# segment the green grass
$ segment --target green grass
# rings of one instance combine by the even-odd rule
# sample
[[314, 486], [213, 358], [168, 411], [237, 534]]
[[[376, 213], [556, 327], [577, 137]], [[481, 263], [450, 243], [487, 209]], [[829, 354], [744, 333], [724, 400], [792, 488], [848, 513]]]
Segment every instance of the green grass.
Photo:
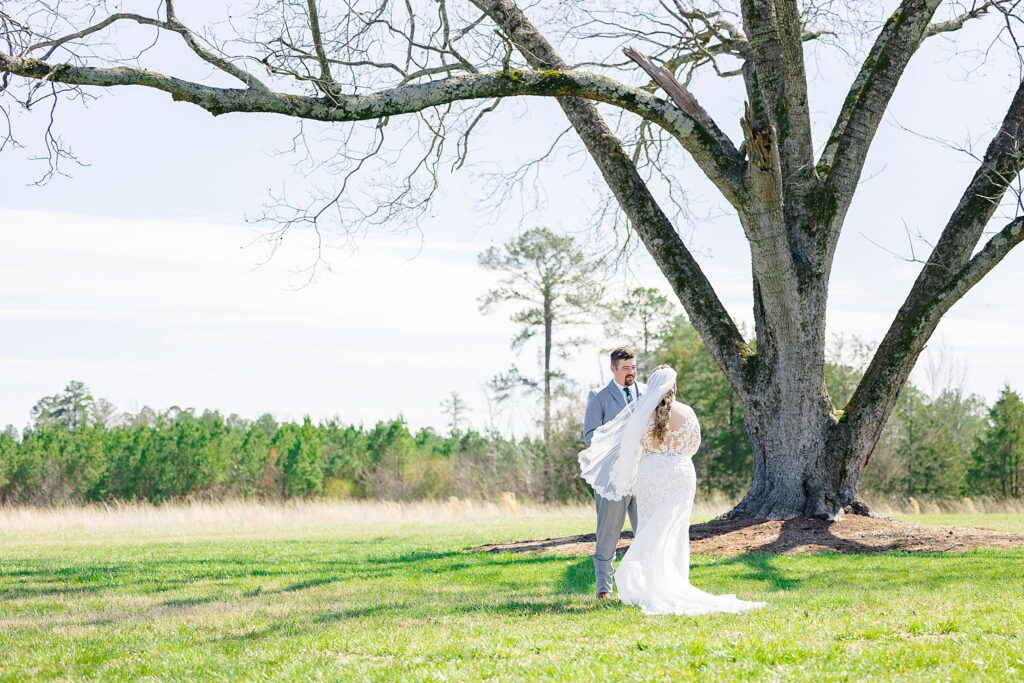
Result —
[[[49, 531], [0, 535], [0, 680], [65, 678], [92, 679], [437, 679], [732, 680], [859, 680], [867, 678], [919, 680], [1021, 680], [1024, 672], [1024, 550], [939, 555], [694, 557], [692, 581], [704, 589], [770, 601], [768, 608], [748, 614], [695, 617], [645, 616], [633, 608], [594, 601], [590, 557], [466, 553], [463, 549], [480, 543], [586, 531], [590, 518], [576, 511], [502, 520], [460, 520], [443, 527], [424, 524], [370, 524], [286, 533], [180, 531], [171, 541], [162, 534], [129, 530], [90, 534]], [[1024, 518], [996, 520], [995, 526], [1024, 532]], [[965, 518], [977, 526], [992, 526], [984, 515]]]

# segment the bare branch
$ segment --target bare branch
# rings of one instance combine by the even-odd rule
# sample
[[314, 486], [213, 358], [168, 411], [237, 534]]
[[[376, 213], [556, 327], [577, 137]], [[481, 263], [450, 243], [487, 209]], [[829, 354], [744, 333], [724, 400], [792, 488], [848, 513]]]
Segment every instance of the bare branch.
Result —
[[1022, 82], [972, 181], [968, 186], [876, 353], [847, 410], [854, 424], [881, 419], [888, 415], [899, 391], [943, 314], [1020, 241], [1024, 232], [1020, 218], [1013, 220], [972, 257], [975, 248], [1008, 189], [1024, 168], [1024, 82]]
[[512, 70], [507, 78], [501, 74], [461, 75], [426, 83], [400, 86], [366, 95], [337, 95], [328, 100], [266, 91], [218, 88], [132, 67], [102, 68], [47, 63], [0, 54], [0, 70], [34, 79], [80, 85], [104, 86], [139, 85], [169, 92], [175, 100], [190, 102], [216, 115], [232, 112], [266, 112], [324, 121], [356, 121], [414, 112], [460, 100], [500, 98], [514, 96], [580, 97], [619, 106], [655, 123], [668, 131], [704, 165], [709, 165], [717, 183], [732, 201], [737, 201], [735, 175], [740, 165], [736, 152], [708, 142], [703, 124], [670, 103], [639, 89], [594, 74], [551, 70], [540, 72]]
[[200, 58], [251, 87], [264, 91], [267, 87], [252, 75], [222, 57], [211, 52], [200, 43], [189, 29], [178, 21], [174, 14], [173, 0], [166, 0], [168, 20], [164, 21], [133, 13], [116, 13], [97, 23], [79, 31], [56, 38], [33, 43], [24, 48], [17, 56], [28, 59], [32, 53], [43, 48], [48, 48], [40, 59], [44, 61], [50, 58], [56, 50], [102, 30], [119, 21], [131, 21], [141, 25], [147, 25], [178, 33], [186, 43]]
[[150, 25], [165, 28], [169, 28], [166, 22], [133, 13], [115, 13], [98, 23], [76, 32], [54, 39], [45, 40], [28, 45], [20, 52], [20, 56], [25, 56], [37, 50], [44, 48], [49, 48], [41, 59], [48, 59], [59, 48], [68, 43], [81, 39], [104, 29], [118, 21], [128, 20], [145, 25]]
[[[654, 198], [620, 143], [591, 103], [580, 98], [562, 97], [558, 102], [593, 158], [624, 212], [630, 220], [683, 304], [714, 359], [728, 379], [739, 390], [746, 390], [749, 382], [749, 361], [754, 355], [703, 272]], [[564, 61], [511, 0], [473, 0], [474, 4], [489, 15], [502, 29], [532, 65], [539, 69], [562, 68]]]
[[988, 14], [989, 10], [1006, 8], [1015, 3], [1019, 0], [988, 0], [948, 20], [929, 24], [925, 32], [925, 37], [929, 37], [959, 30], [970, 20], [982, 17]]
[[970, 259], [953, 280], [953, 285], [944, 297], [941, 292], [937, 298], [956, 301], [993, 269], [1010, 251], [1024, 240], [1024, 217], [1018, 217], [1009, 223], [989, 240], [981, 250]]
[[178, 20], [174, 10], [174, 0], [164, 0], [168, 19], [167, 24], [161, 27], [178, 33], [193, 52], [203, 60], [244, 83], [250, 88], [259, 91], [269, 91], [266, 85], [254, 76], [230, 61], [204, 47], [190, 29]]
[[330, 65], [324, 47], [323, 39], [321, 33], [317, 8], [315, 0], [307, 0], [307, 4], [309, 21], [309, 25], [315, 49], [316, 55], [320, 65], [320, 80], [324, 91], [328, 94], [333, 94], [333, 88], [335, 82], [331, 74]]
[[885, 23], [850, 90], [817, 165], [818, 174], [827, 177], [827, 192], [836, 198], [838, 217], [842, 217], [851, 200], [863, 168], [864, 161], [882, 116], [909, 61], [924, 39], [927, 27], [941, 0], [903, 0], [900, 6]]

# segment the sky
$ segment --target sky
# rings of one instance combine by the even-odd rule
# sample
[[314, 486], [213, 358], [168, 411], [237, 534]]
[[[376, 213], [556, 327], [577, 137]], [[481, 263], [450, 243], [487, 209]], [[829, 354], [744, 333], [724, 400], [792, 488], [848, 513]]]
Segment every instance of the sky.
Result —
[[[471, 423], [520, 434], [534, 428], [535, 405], [490, 406], [483, 385], [514, 362], [527, 371], [536, 367], [537, 349], [511, 352], [509, 310], [481, 315], [477, 300], [496, 280], [477, 264], [478, 253], [537, 223], [576, 234], [592, 221], [602, 190], [591, 164], [569, 141], [540, 176], [547, 200], [542, 209], [524, 217], [513, 204], [497, 214], [480, 210], [482, 201], [501, 190], [483, 169], [506, 169], [546, 148], [566, 124], [553, 101], [535, 98], [502, 104], [475, 141], [476, 164], [446, 177], [442, 195], [416, 231], [381, 228], [326, 254], [332, 271], [320, 270], [310, 284], [303, 270], [314, 259], [309, 232], [291, 231], [270, 260], [258, 236], [268, 227], [253, 222], [271, 191], [311, 182], [295, 167], [296, 157], [274, 153], [291, 145], [296, 122], [267, 115], [212, 116], [159, 93], [124, 89], [104, 93], [87, 107], [68, 106], [58, 113], [61, 134], [88, 165], [40, 186], [31, 184], [43, 171], [30, 150], [3, 151], [0, 168], [0, 424], [26, 425], [32, 404], [76, 379], [123, 409], [183, 407], [208, 408], [252, 418], [269, 411], [281, 419], [340, 417], [344, 422], [370, 424], [402, 414], [413, 427], [446, 428], [440, 402], [455, 390], [469, 403]], [[975, 168], [967, 156], [931, 138], [985, 145], [1010, 100], [1017, 76], [1009, 58], [995, 57], [974, 73], [950, 58], [949, 44], [934, 39], [915, 57], [880, 129], [839, 246], [830, 293], [828, 332], [879, 341], [920, 268], [902, 258], [911, 254], [907, 234], [921, 234], [915, 254], [938, 233]], [[925, 357], [941, 351], [967, 368], [967, 389], [991, 401], [1006, 382], [1024, 391], [1024, 326], [1018, 294], [1024, 290], [1024, 252], [1018, 249], [945, 316]], [[739, 225], [691, 163], [678, 176], [696, 217], [682, 232], [735, 319], [751, 328], [749, 259]], [[813, 50], [808, 56], [816, 140], [823, 140], [853, 75], [849, 63]], [[710, 78], [696, 81], [692, 89], [728, 134], [739, 138], [740, 83]], [[593, 340], [564, 366], [583, 390], [609, 381], [603, 350], [616, 343], [595, 325], [585, 330]], [[631, 258], [629, 279], [610, 281], [611, 292], [638, 284], [669, 289], [647, 255], [640, 251]], [[26, 142], [34, 144], [40, 119], [31, 113], [14, 121]], [[167, 71], [189, 56], [169, 50], [158, 57]]]

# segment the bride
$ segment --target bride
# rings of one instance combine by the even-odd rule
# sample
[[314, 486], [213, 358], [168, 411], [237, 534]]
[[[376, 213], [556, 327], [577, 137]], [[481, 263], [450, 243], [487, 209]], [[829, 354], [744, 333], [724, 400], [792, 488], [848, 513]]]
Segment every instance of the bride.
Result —
[[739, 612], [762, 606], [766, 603], [740, 600], [734, 595], [711, 595], [689, 584], [689, 523], [696, 490], [696, 476], [691, 458], [700, 445], [700, 427], [692, 408], [674, 400], [676, 391], [676, 373], [670, 366], [658, 366], [651, 376], [645, 393], [595, 432], [590, 447], [579, 454], [582, 476], [602, 497], [617, 500], [630, 493], [636, 497], [639, 517], [634, 540], [615, 573], [618, 594], [623, 603], [639, 605], [645, 613], [694, 615], [716, 612]]

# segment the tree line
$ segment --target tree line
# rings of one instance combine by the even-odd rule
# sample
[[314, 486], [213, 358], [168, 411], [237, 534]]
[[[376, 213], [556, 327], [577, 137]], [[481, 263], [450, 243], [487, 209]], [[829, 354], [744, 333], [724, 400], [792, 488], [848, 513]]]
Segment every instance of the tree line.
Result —
[[[543, 407], [537, 418], [539, 437], [510, 438], [492, 428], [482, 431], [465, 427], [468, 405], [455, 393], [441, 404], [450, 419], [446, 435], [428, 427], [413, 432], [401, 417], [363, 427], [337, 419], [280, 423], [269, 413], [253, 421], [212, 411], [173, 408], [159, 413], [145, 406], [137, 413], [120, 413], [111, 401], [93, 396], [86, 386], [74, 380], [59, 393], [42, 398], [31, 408], [32, 423], [21, 433], [10, 425], [0, 435], [0, 504], [56, 504], [114, 500], [168, 501], [182, 499], [351, 497], [391, 499], [494, 498], [507, 491], [529, 500], [555, 502], [586, 499], [590, 493], [578, 477], [576, 454], [582, 449], [581, 420], [585, 389], [560, 366], [581, 344], [594, 342], [579, 334], [585, 323], [600, 323], [607, 338], [635, 345], [642, 372], [664, 362], [677, 368], [679, 398], [693, 406], [702, 423], [703, 445], [695, 459], [701, 490], [739, 497], [751, 483], [753, 456], [742, 404], [687, 317], [656, 289], [636, 287], [615, 298], [607, 293], [598, 274], [606, 264], [591, 256], [573, 239], [536, 227], [480, 255], [481, 266], [498, 273], [501, 281], [479, 301], [484, 313], [505, 307], [518, 328], [511, 347], [539, 346], [536, 373], [513, 366], [490, 381], [493, 397], [528, 413], [530, 405]], [[1019, 394], [1006, 386], [992, 407], [964, 390], [964, 373], [942, 361], [929, 369], [930, 390], [907, 383], [864, 470], [865, 495], [900, 495], [1024, 497], [1024, 404]], [[828, 392], [843, 406], [860, 382], [873, 349], [859, 340], [835, 339], [824, 369]]]
[[[963, 388], [963, 376], [956, 377], [956, 367], [933, 367], [929, 375], [953, 374], [953, 377], [937, 377], [930, 392], [910, 382], [901, 394], [864, 471], [862, 482], [865, 497], [888, 495], [927, 496], [943, 498], [966, 496], [1024, 498], [1024, 403], [1020, 394], [1006, 385], [992, 406]], [[681, 316], [668, 327], [656, 354], [656, 360], [677, 367], [680, 399], [692, 405], [701, 419], [703, 442], [695, 461], [700, 489], [706, 492], [719, 491], [733, 497], [742, 494], [750, 484], [752, 453], [739, 403], [692, 328]], [[825, 381], [832, 396], [851, 396], [863, 372], [862, 362], [872, 352], [862, 341], [835, 340], [826, 366]], [[940, 366], [952, 364], [947, 358]]]
[[[21, 432], [9, 425], [0, 435], [0, 504], [52, 505], [117, 500], [164, 501], [190, 499], [376, 498], [398, 500], [460, 498], [494, 499], [507, 490], [526, 500], [557, 502], [585, 500], [590, 494], [578, 477], [575, 457], [581, 446], [579, 405], [566, 404], [552, 414], [548, 438], [510, 438], [497, 432], [462, 428], [456, 418], [445, 435], [429, 427], [413, 431], [401, 417], [366, 426], [346, 424], [339, 419], [280, 423], [269, 414], [250, 420], [209, 410], [201, 412], [173, 408], [159, 413], [147, 407], [136, 413], [117, 413], [110, 402], [94, 398], [84, 385], [73, 381], [62, 392], [40, 400], [32, 410], [33, 423]], [[1024, 400], [1007, 386], [992, 406], [952, 384], [933, 395], [911, 384], [903, 393], [865, 472], [866, 495], [891, 494], [944, 497], [963, 495], [1024, 498]], [[679, 315], [660, 331], [647, 363], [666, 362], [679, 369], [679, 397], [694, 407], [702, 422], [703, 444], [695, 459], [701, 491], [737, 496], [749, 485], [752, 456], [740, 406], [691, 326]], [[826, 375], [833, 392], [849, 391], [857, 380], [858, 368], [839, 357], [840, 348]], [[456, 395], [448, 402], [465, 411], [466, 406]]]
[[[61, 393], [42, 399], [33, 410], [34, 422], [21, 433], [10, 425], [0, 435], [0, 504], [52, 505], [117, 500], [143, 500], [156, 503], [186, 499], [376, 498], [380, 499], [495, 498], [507, 490], [525, 499], [540, 500], [554, 491], [542, 479], [544, 457], [543, 442], [455, 428], [444, 436], [428, 428], [412, 431], [402, 418], [381, 421], [370, 427], [343, 424], [339, 419], [280, 423], [267, 413], [254, 421], [209, 410], [201, 412], [174, 408], [158, 413], [147, 407], [137, 413], [105, 414], [96, 408], [110, 403], [95, 399], [81, 382], [72, 382]], [[585, 494], [567, 470], [554, 497], [565, 501]], [[574, 438], [566, 431], [555, 433], [555, 441], [565, 453], [575, 448]]]
[[[491, 384], [500, 400], [510, 398], [512, 387], [543, 398], [545, 433], [550, 428], [552, 404], [560, 400], [564, 411], [573, 417], [580, 412], [580, 397], [586, 392], [558, 365], [584, 344], [593, 342], [580, 334], [580, 321], [600, 322], [606, 338], [634, 345], [642, 372], [664, 362], [677, 369], [679, 397], [693, 406], [701, 420], [704, 442], [695, 462], [701, 489], [737, 497], [749, 488], [754, 467], [751, 443], [741, 400], [685, 314], [656, 288], [636, 287], [612, 296], [609, 291], [620, 291], [618, 278], [600, 277], [601, 271], [613, 271], [618, 264], [607, 262], [571, 238], [538, 226], [481, 255], [480, 265], [503, 275], [499, 285], [482, 298], [482, 309], [489, 313], [499, 302], [511, 308], [511, 320], [520, 326], [511, 347], [518, 350], [531, 339], [541, 348], [538, 376], [515, 367], [495, 377]], [[923, 495], [941, 497], [976, 495], [1020, 498], [1024, 493], [1024, 411], [1019, 394], [1006, 387], [991, 408], [979, 397], [965, 392], [966, 372], [944, 353], [925, 368], [930, 389], [926, 391], [909, 381], [903, 389], [864, 470], [862, 483], [866, 495]], [[861, 340], [836, 337], [826, 352], [823, 381], [836, 406], [849, 404], [876, 350]], [[553, 446], [547, 448], [546, 468], [575, 467], [575, 452], [560, 452]], [[556, 486], [549, 491], [549, 498], [569, 489]], [[545, 480], [561, 484], [562, 478], [555, 476]]]

